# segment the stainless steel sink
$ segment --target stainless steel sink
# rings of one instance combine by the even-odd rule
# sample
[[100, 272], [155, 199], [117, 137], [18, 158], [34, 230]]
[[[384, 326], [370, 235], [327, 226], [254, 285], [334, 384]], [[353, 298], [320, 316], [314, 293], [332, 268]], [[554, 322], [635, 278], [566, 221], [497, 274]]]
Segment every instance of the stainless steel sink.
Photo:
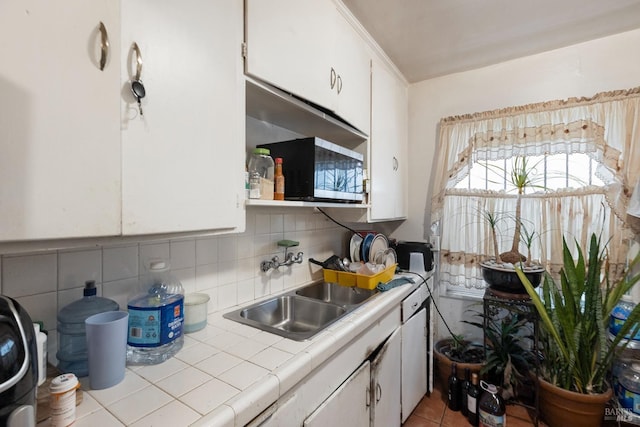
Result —
[[371, 290], [354, 287], [348, 287], [339, 285], [335, 283], [323, 282], [319, 282], [305, 287], [297, 291], [296, 294], [310, 298], [343, 306], [359, 305], [378, 292], [375, 289]]
[[320, 282], [305, 287], [296, 291], [291, 291], [225, 314], [224, 317], [253, 327], [291, 339], [300, 341], [311, 337], [342, 317], [357, 308], [377, 292], [345, 287], [335, 284]]

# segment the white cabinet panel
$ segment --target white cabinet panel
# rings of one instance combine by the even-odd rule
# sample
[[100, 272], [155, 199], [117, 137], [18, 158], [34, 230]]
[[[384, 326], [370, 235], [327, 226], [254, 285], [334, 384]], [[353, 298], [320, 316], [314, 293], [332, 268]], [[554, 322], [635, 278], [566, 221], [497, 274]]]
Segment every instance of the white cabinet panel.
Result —
[[427, 344], [426, 323], [427, 317], [425, 308], [423, 308], [406, 322], [401, 326], [402, 336], [402, 361], [401, 365], [402, 387], [402, 421], [404, 423], [420, 401], [425, 396], [427, 389]]
[[301, 1], [297, 0], [247, 0], [245, 16], [247, 51], [245, 70], [247, 74], [300, 97], [333, 112], [364, 133], [368, 133], [370, 125], [370, 57], [364, 41], [340, 13], [332, 0]]
[[[63, 2], [3, 0], [0, 4], [0, 131], [0, 241], [115, 235], [120, 233], [120, 143], [119, 98], [120, 94], [119, 25], [120, 6], [118, 1], [102, 1], [67, 0]], [[111, 46], [104, 70], [100, 70], [100, 22], [104, 23]]]
[[374, 59], [372, 66], [372, 84], [370, 154], [370, 200], [371, 206], [369, 220], [375, 221], [406, 218], [407, 208], [408, 176], [408, 100], [407, 89], [403, 82], [394, 75], [381, 61]]
[[370, 361], [365, 361], [337, 390], [304, 421], [304, 427], [322, 427], [343, 425], [348, 420], [349, 426], [358, 427], [369, 427], [370, 417], [369, 411], [370, 399], [369, 387], [370, 381]]
[[[122, 217], [123, 234], [141, 234], [244, 227], [243, 197], [244, 131], [244, 89], [241, 54], [243, 2], [228, 0], [221, 1], [191, 0], [179, 2], [164, 0], [140, 0], [122, 5], [123, 34], [122, 45], [122, 83], [122, 151]], [[139, 46], [143, 63], [141, 77], [147, 96], [142, 100], [143, 116], [139, 114], [137, 105], [128, 88], [136, 70], [132, 46], [134, 42]]]
[[401, 425], [401, 378], [400, 374], [401, 354], [401, 335], [398, 328], [388, 339], [372, 363], [371, 367], [372, 413], [372, 425], [376, 427], [392, 427]]

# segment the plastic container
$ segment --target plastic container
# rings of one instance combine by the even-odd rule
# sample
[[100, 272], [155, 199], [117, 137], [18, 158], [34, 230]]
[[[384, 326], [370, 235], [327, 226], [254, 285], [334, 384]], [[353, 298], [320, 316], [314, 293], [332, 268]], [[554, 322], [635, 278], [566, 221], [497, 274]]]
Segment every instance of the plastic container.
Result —
[[385, 283], [392, 279], [395, 273], [397, 264], [392, 264], [384, 270], [374, 275], [365, 275], [328, 269], [323, 269], [324, 279], [325, 282], [334, 283], [344, 286], [357, 287], [370, 290], [375, 288], [380, 282]]
[[47, 376], [47, 335], [41, 331], [41, 325], [38, 323], [34, 323], [34, 328], [37, 345], [38, 369], [38, 386], [42, 385], [45, 381]]
[[204, 328], [207, 322], [208, 302], [210, 299], [209, 295], [202, 293], [193, 293], [185, 295], [184, 302], [184, 333], [190, 333], [195, 332]]
[[128, 307], [129, 316], [127, 342], [127, 362], [133, 364], [155, 364], [160, 363], [172, 357], [182, 348], [184, 340], [183, 332], [184, 310], [184, 291], [182, 285], [169, 271], [169, 263], [162, 260], [155, 260], [150, 262], [148, 273], [138, 282], [138, 289], [129, 300]]
[[629, 410], [636, 415], [640, 415], [640, 363], [634, 361], [633, 363], [621, 366], [618, 375], [619, 375], [618, 379], [619, 383], [616, 392], [621, 407]]
[[502, 397], [498, 394], [498, 390], [495, 385], [480, 381], [481, 387], [483, 391], [482, 395], [478, 403], [479, 426], [502, 426], [506, 425], [506, 408]]
[[[635, 307], [636, 305], [632, 300], [631, 296], [625, 293], [621, 298], [617, 305], [613, 309], [610, 317], [609, 328], [610, 335], [616, 336], [625, 323], [628, 317]], [[633, 341], [640, 341], [640, 330], [632, 338]], [[629, 333], [622, 338], [631, 339], [631, 334]]]
[[257, 148], [253, 150], [250, 158], [248, 167], [250, 188], [249, 195], [250, 199], [274, 200], [274, 171], [275, 167], [274, 162], [270, 155], [270, 150], [265, 148]]
[[85, 320], [92, 315], [108, 311], [120, 310], [117, 302], [108, 298], [98, 297], [94, 281], [86, 281], [83, 293], [83, 298], [69, 304], [60, 310], [57, 317], [58, 323], [58, 350], [56, 354], [58, 361], [58, 368], [61, 372], [72, 373], [79, 377], [88, 376], [88, 358], [86, 340]]
[[54, 378], [51, 382], [49, 387], [50, 401], [50, 427], [65, 427], [74, 423], [76, 416], [76, 391], [80, 386], [77, 377], [71, 373], [67, 373]]

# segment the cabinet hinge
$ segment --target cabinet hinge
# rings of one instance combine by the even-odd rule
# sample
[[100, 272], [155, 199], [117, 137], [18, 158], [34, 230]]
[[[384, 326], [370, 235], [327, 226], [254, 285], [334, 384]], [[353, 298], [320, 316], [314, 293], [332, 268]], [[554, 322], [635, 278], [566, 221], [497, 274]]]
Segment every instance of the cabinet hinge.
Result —
[[247, 57], [247, 44], [246, 42], [242, 42], [241, 49], [242, 57], [245, 58]]

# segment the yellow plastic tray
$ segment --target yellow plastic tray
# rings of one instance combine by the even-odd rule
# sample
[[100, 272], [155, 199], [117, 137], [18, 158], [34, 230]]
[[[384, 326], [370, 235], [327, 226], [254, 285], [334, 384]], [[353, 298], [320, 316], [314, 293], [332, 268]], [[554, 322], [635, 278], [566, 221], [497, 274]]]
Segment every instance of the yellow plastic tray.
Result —
[[323, 270], [324, 274], [324, 282], [337, 283], [340, 285], [352, 287], [355, 286], [366, 289], [373, 289], [381, 282], [385, 283], [393, 278], [397, 264], [393, 264], [381, 272], [371, 276], [326, 269]]

